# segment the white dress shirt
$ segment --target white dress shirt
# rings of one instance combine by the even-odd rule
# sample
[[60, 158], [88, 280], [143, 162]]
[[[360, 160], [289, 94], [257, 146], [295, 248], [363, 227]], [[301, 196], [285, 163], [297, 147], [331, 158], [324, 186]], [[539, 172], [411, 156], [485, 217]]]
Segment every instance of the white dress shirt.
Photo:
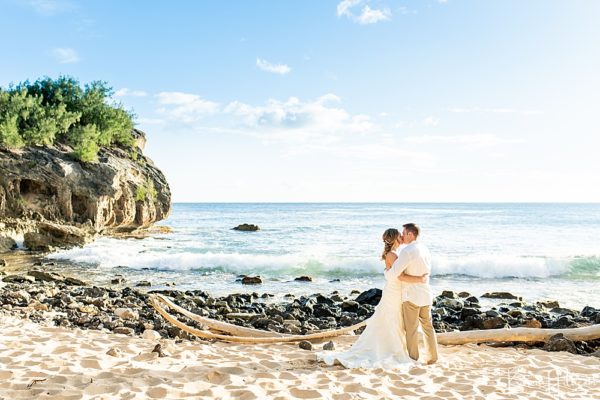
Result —
[[[398, 253], [398, 257], [390, 268], [384, 272], [386, 280], [391, 283], [394, 280], [399, 281], [398, 278], [404, 271], [407, 275], [418, 276], [431, 273], [431, 258], [430, 253], [426, 246], [417, 241], [414, 241], [405, 247]], [[426, 283], [415, 283], [401, 282], [402, 288], [402, 301], [408, 301], [420, 307], [431, 305], [433, 296], [428, 278]]]

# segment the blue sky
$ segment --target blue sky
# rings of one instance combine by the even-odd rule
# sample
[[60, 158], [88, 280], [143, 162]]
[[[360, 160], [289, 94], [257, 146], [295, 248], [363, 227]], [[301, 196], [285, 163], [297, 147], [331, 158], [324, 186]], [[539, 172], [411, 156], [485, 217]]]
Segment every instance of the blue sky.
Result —
[[83, 82], [106, 80], [116, 90], [115, 99], [136, 111], [138, 127], [148, 134], [147, 153], [165, 173], [177, 201], [600, 201], [600, 121], [600, 2], [539, 0], [467, 1], [450, 0], [240, 1], [138, 1], [0, 0], [0, 86], [45, 76], [71, 75]]

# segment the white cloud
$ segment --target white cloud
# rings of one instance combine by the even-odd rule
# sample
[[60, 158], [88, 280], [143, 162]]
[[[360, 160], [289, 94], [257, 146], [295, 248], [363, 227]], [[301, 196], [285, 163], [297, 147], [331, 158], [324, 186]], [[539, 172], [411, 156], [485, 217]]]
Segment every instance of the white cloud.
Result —
[[123, 97], [127, 96], [136, 97], [143, 97], [147, 96], [147, 92], [140, 90], [131, 90], [127, 88], [121, 88], [116, 91], [114, 95], [116, 97]]
[[429, 116], [423, 119], [423, 125], [428, 126], [437, 126], [439, 123], [439, 119], [433, 116]]
[[493, 146], [501, 144], [513, 144], [522, 143], [524, 140], [516, 139], [504, 139], [492, 134], [476, 134], [472, 135], [452, 135], [448, 136], [440, 135], [432, 135], [412, 136], [404, 139], [406, 142], [422, 144], [452, 144], [472, 146], [482, 147]]
[[352, 12], [352, 9], [365, 2], [362, 0], [344, 0], [337, 4], [337, 13], [338, 17], [344, 16], [355, 22], [362, 24], [371, 24], [391, 19], [391, 12], [388, 8], [380, 9], [373, 9], [367, 5], [363, 7], [359, 16]]
[[438, 4], [439, 3], [443, 4], [448, 2], [448, 0], [438, 0]]
[[162, 115], [170, 119], [178, 120], [184, 122], [193, 122], [201, 118], [206, 115], [217, 113], [219, 107], [218, 103], [202, 99], [199, 95], [181, 92], [161, 92], [156, 95], [159, 104], [164, 105], [157, 111]]
[[338, 17], [343, 16], [351, 17], [352, 13], [350, 12], [350, 8], [360, 4], [363, 0], [342, 0], [337, 6], [337, 13]]
[[236, 101], [232, 102], [224, 108], [224, 112], [236, 116], [246, 131], [256, 133], [263, 138], [274, 139], [287, 139], [304, 140], [310, 137], [318, 137], [324, 140], [329, 140], [336, 136], [347, 134], [359, 134], [372, 132], [375, 128], [375, 124], [371, 120], [369, 116], [362, 114], [352, 115], [342, 108], [337, 107], [333, 104], [341, 101], [339, 97], [333, 94], [327, 94], [311, 101], [302, 101], [295, 97], [291, 97], [284, 101], [270, 99], [263, 105], [255, 106]]
[[64, 64], [72, 63], [76, 63], [80, 61], [80, 57], [74, 49], [70, 48], [52, 48], [52, 53], [59, 63]]
[[367, 4], [363, 9], [361, 14], [355, 19], [361, 24], [371, 24], [376, 23], [382, 21], [389, 20], [391, 16], [391, 12], [387, 9], [381, 9], [383, 10], [375, 9], [371, 9]]
[[257, 67], [262, 70], [268, 72], [284, 75], [290, 73], [291, 69], [288, 65], [282, 64], [273, 64], [263, 59], [257, 58], [256, 63]]

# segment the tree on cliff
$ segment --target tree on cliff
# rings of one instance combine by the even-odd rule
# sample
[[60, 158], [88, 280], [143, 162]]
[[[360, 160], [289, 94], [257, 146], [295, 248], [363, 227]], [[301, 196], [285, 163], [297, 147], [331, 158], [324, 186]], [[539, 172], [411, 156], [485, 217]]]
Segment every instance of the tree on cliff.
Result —
[[74, 78], [62, 76], [55, 80], [48, 78], [39, 79], [32, 83], [26, 81], [6, 89], [0, 88], [0, 144], [14, 149], [28, 145], [51, 145], [55, 143], [63, 143], [72, 146], [75, 157], [82, 161], [95, 161], [99, 148], [103, 146], [120, 145], [128, 148], [134, 146], [134, 139], [131, 132], [133, 128], [133, 113], [124, 109], [122, 105], [111, 100], [113, 91], [105, 82], [95, 81], [82, 87]]

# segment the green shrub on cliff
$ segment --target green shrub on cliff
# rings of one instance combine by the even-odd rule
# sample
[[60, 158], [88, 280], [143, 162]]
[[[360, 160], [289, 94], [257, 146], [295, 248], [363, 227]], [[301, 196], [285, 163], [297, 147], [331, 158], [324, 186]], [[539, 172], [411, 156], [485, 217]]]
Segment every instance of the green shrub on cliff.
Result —
[[157, 191], [154, 186], [154, 182], [149, 178], [141, 185], [136, 187], [136, 201], [143, 201], [147, 198], [153, 201], [155, 200], [157, 195]]
[[116, 144], [126, 147], [134, 146], [134, 139], [131, 133], [133, 126], [133, 114], [125, 110], [122, 105], [111, 101], [112, 89], [104, 82], [96, 81], [81, 87], [78, 81], [73, 78], [64, 76], [57, 79], [44, 78], [31, 83], [27, 81], [5, 89], [0, 88], [0, 145], [17, 148], [27, 145], [50, 145], [56, 143], [64, 143], [73, 147], [75, 157], [83, 161], [92, 161], [96, 159], [99, 148]]

